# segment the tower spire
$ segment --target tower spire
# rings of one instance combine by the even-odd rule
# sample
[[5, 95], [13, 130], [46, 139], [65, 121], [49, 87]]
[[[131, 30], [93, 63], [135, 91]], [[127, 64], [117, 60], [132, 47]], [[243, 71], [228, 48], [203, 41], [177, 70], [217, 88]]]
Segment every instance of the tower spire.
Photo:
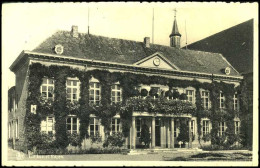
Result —
[[181, 34], [179, 32], [177, 24], [176, 15], [177, 11], [178, 10], [174, 9], [174, 20], [173, 25], [172, 32], [169, 37], [170, 37], [170, 46], [173, 47], [180, 48], [180, 42]]

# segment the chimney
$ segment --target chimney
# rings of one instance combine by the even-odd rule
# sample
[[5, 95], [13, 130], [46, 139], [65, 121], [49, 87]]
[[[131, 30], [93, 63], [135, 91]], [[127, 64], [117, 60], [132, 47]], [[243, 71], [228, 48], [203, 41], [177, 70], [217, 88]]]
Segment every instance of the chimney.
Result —
[[144, 39], [144, 43], [146, 48], [150, 48], [150, 37], [145, 37]]
[[77, 38], [78, 36], [78, 26], [73, 25], [71, 30], [71, 34], [73, 38], [74, 37]]

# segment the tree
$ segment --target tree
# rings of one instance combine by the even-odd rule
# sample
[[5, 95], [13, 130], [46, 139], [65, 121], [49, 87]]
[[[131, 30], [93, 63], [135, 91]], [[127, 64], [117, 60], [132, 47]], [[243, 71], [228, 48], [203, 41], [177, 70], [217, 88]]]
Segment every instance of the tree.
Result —
[[141, 135], [141, 136], [139, 140], [140, 142], [144, 142], [145, 146], [145, 148], [148, 148], [151, 141], [149, 130], [148, 126], [144, 124], [143, 126], [142, 124]]
[[187, 142], [189, 142], [189, 130], [188, 126], [187, 121], [186, 119], [182, 120], [181, 119], [180, 126], [180, 132], [177, 138], [177, 141], [181, 141], [185, 144]]

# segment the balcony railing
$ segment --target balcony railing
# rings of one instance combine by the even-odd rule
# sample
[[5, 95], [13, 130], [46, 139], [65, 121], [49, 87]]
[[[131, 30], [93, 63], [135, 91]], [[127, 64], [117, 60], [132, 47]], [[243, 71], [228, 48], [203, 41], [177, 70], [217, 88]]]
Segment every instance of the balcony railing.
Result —
[[147, 112], [155, 113], [168, 114], [194, 114], [196, 109], [195, 105], [190, 102], [185, 100], [171, 99], [163, 98], [159, 98], [155, 99], [152, 97], [147, 96], [146, 98], [142, 98], [134, 97], [128, 99], [126, 103], [128, 105], [132, 106], [134, 111]]

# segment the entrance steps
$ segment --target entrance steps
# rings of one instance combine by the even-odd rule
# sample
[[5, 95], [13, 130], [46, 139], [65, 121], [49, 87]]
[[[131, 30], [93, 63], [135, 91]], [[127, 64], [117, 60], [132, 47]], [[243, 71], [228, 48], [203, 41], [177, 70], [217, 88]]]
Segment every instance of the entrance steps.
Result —
[[156, 154], [163, 152], [169, 153], [174, 152], [172, 153], [181, 152], [197, 152], [202, 151], [202, 149], [194, 148], [170, 148], [172, 149], [164, 148], [156, 148], [152, 149], [132, 149], [127, 153], [125, 154], [130, 155], [136, 155], [151, 154]]

